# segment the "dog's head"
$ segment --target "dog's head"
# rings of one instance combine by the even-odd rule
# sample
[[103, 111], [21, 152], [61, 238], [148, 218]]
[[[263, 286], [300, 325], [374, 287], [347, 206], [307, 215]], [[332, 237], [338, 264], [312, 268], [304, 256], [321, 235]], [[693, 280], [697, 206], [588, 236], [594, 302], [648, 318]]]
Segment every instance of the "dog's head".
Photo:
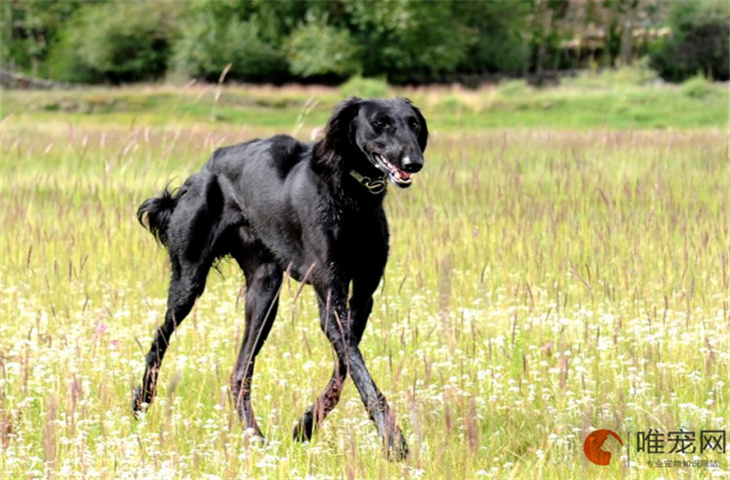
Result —
[[399, 98], [394, 100], [374, 99], [364, 100], [354, 97], [337, 104], [326, 128], [322, 147], [336, 150], [346, 164], [344, 168], [352, 168], [364, 175], [378, 175], [387, 177], [392, 183], [402, 188], [410, 186], [412, 179], [411, 175], [421, 170], [424, 163], [423, 153], [427, 145], [428, 133], [426, 121], [420, 111], [407, 99]]

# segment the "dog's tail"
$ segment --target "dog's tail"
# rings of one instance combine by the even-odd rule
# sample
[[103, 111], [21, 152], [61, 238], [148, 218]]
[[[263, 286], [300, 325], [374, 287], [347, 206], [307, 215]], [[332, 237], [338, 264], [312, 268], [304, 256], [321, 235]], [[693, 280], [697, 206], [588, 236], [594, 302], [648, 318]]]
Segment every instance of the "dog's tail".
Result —
[[137, 212], [137, 218], [141, 225], [146, 228], [151, 232], [158, 242], [167, 247], [167, 232], [169, 223], [178, 201], [183, 192], [181, 190], [175, 191], [171, 191], [166, 187], [159, 196], [147, 199], [142, 203]]

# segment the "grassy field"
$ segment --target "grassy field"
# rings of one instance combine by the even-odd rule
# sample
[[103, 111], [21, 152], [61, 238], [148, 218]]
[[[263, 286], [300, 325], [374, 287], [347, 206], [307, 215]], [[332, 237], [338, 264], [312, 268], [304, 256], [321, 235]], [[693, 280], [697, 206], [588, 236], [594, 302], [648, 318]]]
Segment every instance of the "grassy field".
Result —
[[294, 125], [309, 128], [324, 124], [334, 103], [353, 93], [363, 97], [397, 95], [409, 97], [429, 114], [428, 120], [441, 131], [454, 132], [480, 130], [486, 128], [566, 128], [582, 130], [593, 128], [690, 128], [730, 126], [728, 115], [728, 85], [715, 85], [700, 78], [693, 78], [681, 86], [645, 84], [654, 80], [641, 70], [630, 70], [623, 74], [584, 74], [573, 79], [566, 79], [560, 88], [533, 89], [521, 81], [508, 81], [499, 86], [470, 90], [458, 87], [401, 88], [394, 89], [374, 80], [353, 81], [339, 89], [319, 87], [249, 88], [236, 87], [221, 89], [214, 85], [190, 85], [183, 87], [135, 87], [110, 90], [97, 88], [51, 92], [14, 92], [3, 99], [0, 117], [15, 116], [14, 122], [55, 123], [102, 128], [121, 125], [188, 126], [200, 123], [232, 126], [251, 125], [278, 130], [291, 130]]
[[[388, 463], [353, 385], [348, 381], [341, 402], [312, 443], [301, 446], [290, 439], [294, 423], [327, 383], [335, 359], [318, 323], [313, 293], [285, 280], [278, 319], [258, 361], [252, 400], [268, 444], [249, 444], [232, 407], [228, 384], [243, 331], [242, 277], [229, 262], [210, 275], [207, 291], [174, 337], [161, 372], [158, 397], [144, 418], [135, 421], [130, 411], [131, 391], [143, 373], [143, 356], [163, 314], [169, 270], [164, 252], [135, 221], [136, 206], [171, 181], [175, 186], [199, 168], [215, 147], [275, 132], [293, 133], [307, 140], [342, 93], [334, 89], [152, 88], [63, 92], [3, 92], [0, 246], [0, 475], [3, 479], [232, 478], [546, 478], [719, 478], [730, 476], [730, 455], [708, 452], [685, 455], [636, 453], [636, 431], [729, 430], [730, 318], [730, 182], [727, 87], [644, 87], [617, 90], [585, 84], [538, 92], [519, 84], [473, 92], [450, 89], [400, 91], [421, 105], [433, 131], [424, 168], [408, 191], [391, 191], [386, 199], [392, 235], [392, 256], [361, 348], [373, 375], [393, 406], [412, 450], [406, 463]], [[607, 441], [615, 459], [607, 468], [590, 464], [583, 455], [583, 439], [591, 430], [609, 428], [631, 443], [631, 455]], [[717, 468], [652, 468], [650, 461], [696, 459], [717, 462]]]

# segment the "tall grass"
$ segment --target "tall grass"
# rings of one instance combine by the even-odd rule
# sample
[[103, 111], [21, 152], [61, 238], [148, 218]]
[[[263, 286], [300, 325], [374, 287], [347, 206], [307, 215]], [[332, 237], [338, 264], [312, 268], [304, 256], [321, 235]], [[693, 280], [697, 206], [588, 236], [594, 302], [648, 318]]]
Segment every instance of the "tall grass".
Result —
[[729, 191], [728, 139], [725, 131], [509, 130], [433, 133], [425, 167], [408, 191], [390, 191], [387, 201], [392, 237], [390, 262], [361, 348], [375, 379], [393, 405], [412, 449], [405, 463], [388, 463], [352, 383], [348, 382], [342, 401], [311, 444], [299, 445], [289, 438], [294, 424], [328, 381], [334, 358], [319, 325], [312, 294], [297, 295], [298, 283], [285, 280], [278, 319], [258, 362], [252, 401], [269, 443], [249, 443], [232, 408], [228, 380], [243, 333], [243, 281], [230, 263], [210, 275], [207, 291], [175, 336], [162, 369], [157, 400], [139, 422], [131, 415], [131, 388], [142, 378], [144, 354], [164, 311], [168, 271], [165, 254], [136, 222], [134, 212], [139, 203], [171, 181], [175, 186], [200, 167], [213, 148], [274, 132], [266, 128], [184, 124], [180, 126], [44, 124], [30, 126], [11, 117], [2, 122], [0, 250], [0, 459], [3, 478], [681, 478], [696, 478], [728, 473], [728, 456], [705, 452], [700, 458], [719, 462], [719, 469], [680, 468], [656, 469], [647, 465], [655, 456], [617, 450], [609, 468], [586, 462], [582, 452], [584, 435], [595, 428], [609, 428], [626, 438], [638, 430], [728, 430], [729, 313]]

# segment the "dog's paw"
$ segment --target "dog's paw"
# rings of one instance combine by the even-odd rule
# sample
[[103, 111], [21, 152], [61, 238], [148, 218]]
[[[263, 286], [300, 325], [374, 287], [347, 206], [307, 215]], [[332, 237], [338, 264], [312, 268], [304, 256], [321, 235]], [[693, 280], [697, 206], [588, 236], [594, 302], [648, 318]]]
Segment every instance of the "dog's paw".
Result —
[[132, 401], [132, 410], [135, 417], [139, 419], [145, 411], [148, 404], [143, 397], [144, 397], [141, 386], [137, 386], [134, 391]]
[[243, 432], [246, 445], [261, 447], [266, 446], [268, 442], [267, 440], [257, 425], [254, 429], [254, 427], [244, 428]]
[[407, 442], [400, 429], [401, 428], [396, 427], [394, 432], [388, 437], [386, 445], [388, 460], [397, 462], [407, 460], [409, 453]]
[[295, 427], [293, 433], [293, 439], [296, 441], [303, 442], [310, 441], [312, 437], [313, 431], [313, 416], [311, 412], [307, 411], [302, 417], [299, 422]]

